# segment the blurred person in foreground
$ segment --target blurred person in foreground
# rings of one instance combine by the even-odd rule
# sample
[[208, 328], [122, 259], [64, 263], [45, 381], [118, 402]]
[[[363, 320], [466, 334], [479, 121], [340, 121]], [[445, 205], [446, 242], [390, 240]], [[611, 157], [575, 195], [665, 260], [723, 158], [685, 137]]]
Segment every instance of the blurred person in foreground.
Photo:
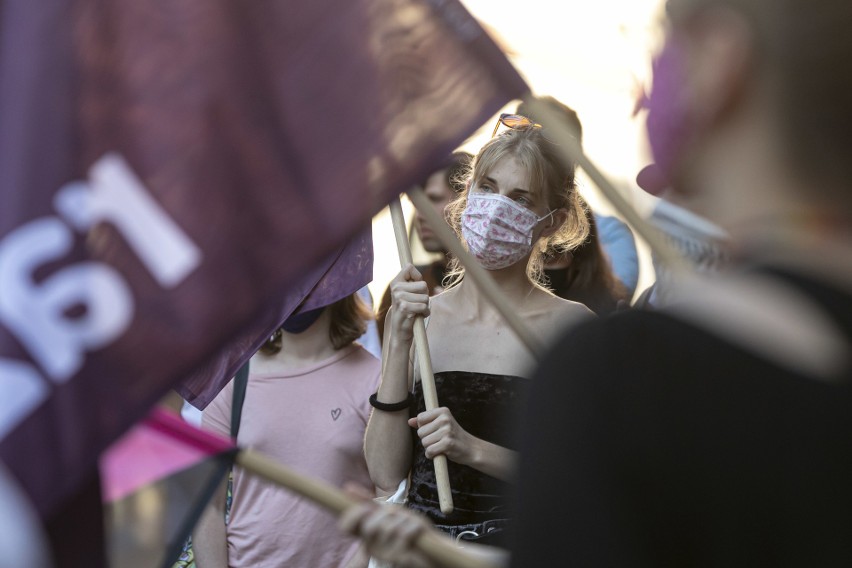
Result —
[[[685, 192], [674, 191], [656, 164], [650, 164], [638, 173], [636, 180], [637, 185], [648, 193], [659, 198], [648, 219], [649, 223], [662, 234], [666, 241], [693, 270], [703, 273], [713, 273], [725, 269], [730, 261], [730, 237], [725, 230], [696, 212], [689, 209], [682, 196]], [[669, 298], [670, 291], [678, 288], [677, 278], [657, 252], [652, 250], [651, 256], [656, 280], [638, 296], [632, 307], [653, 309], [664, 306]]]
[[719, 276], [692, 276], [672, 285], [664, 306], [655, 312], [636, 311], [589, 323], [566, 336], [543, 363], [536, 377], [522, 450], [518, 534], [512, 554], [515, 566], [847, 566], [852, 555], [852, 383], [852, 160], [852, 68], [847, 64], [852, 52], [852, 4], [842, 0], [670, 0], [665, 44], [655, 63], [647, 129], [656, 164], [686, 206], [729, 232], [733, 254], [731, 267]]
[[[422, 184], [423, 191], [438, 213], [446, 219], [446, 207], [465, 190], [465, 175], [470, 166], [473, 156], [465, 152], [453, 152], [447, 167], [432, 173]], [[444, 288], [443, 282], [448, 272], [448, 253], [424, 217], [415, 210], [413, 227], [423, 247], [427, 252], [439, 254], [439, 258], [427, 265], [415, 266], [427, 284], [430, 296], [440, 293]], [[391, 306], [391, 289], [389, 284], [383, 295], [377, 313], [376, 322], [380, 340], [383, 340], [385, 319]]]
[[[517, 534], [512, 549], [512, 566], [848, 566], [852, 552], [852, 367], [852, 159], [852, 65], [851, 4], [845, 0], [670, 0], [666, 43], [655, 64], [647, 130], [656, 162], [689, 207], [729, 232], [733, 252], [730, 267], [718, 276], [684, 277], [660, 311], [633, 311], [581, 325], [563, 338], [543, 363], [535, 379], [522, 448]], [[343, 519], [352, 527], [361, 527], [377, 549], [389, 534], [408, 534], [388, 523], [368, 523], [381, 515], [364, 506]], [[424, 560], [407, 550], [392, 553], [414, 565]], [[400, 525], [411, 531], [424, 530], [413, 520]]]

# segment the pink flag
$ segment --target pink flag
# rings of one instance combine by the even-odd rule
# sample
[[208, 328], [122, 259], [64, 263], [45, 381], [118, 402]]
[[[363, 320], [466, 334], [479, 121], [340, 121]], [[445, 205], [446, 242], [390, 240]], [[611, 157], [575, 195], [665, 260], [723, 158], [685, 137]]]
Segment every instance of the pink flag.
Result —
[[101, 458], [102, 489], [107, 519], [106, 527], [110, 565], [125, 568], [157, 567], [167, 565], [176, 560], [183, 544], [215, 489], [223, 481], [231, 466], [236, 449], [231, 441], [189, 425], [170, 412], [157, 410], [128, 432], [108, 449]]
[[236, 447], [231, 440], [216, 435], [210, 432], [193, 427], [174, 414], [156, 408], [151, 415], [128, 432], [106, 450], [100, 459], [104, 501], [113, 502], [122, 499], [144, 486], [160, 480], [206, 459], [235, 452]]

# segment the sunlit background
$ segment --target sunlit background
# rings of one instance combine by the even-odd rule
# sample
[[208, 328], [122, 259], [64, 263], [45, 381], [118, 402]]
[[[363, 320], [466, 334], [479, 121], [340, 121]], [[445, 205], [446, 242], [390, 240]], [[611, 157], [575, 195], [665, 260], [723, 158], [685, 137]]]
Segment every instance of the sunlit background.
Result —
[[[640, 212], [646, 212], [654, 200], [635, 186], [635, 174], [650, 161], [644, 134], [644, 113], [632, 117], [638, 90], [648, 83], [651, 57], [660, 41], [660, 0], [523, 0], [461, 0], [504, 50], [530, 86], [534, 94], [554, 96], [577, 111], [583, 125], [584, 148], [589, 156]], [[377, 302], [389, 281], [400, 269], [388, 215], [384, 212], [376, 217], [373, 227], [376, 252], [374, 280], [369, 288]], [[595, 210], [607, 214], [616, 214], [593, 185], [581, 172], [579, 180], [583, 195]], [[475, 154], [491, 133], [496, 116], [466, 142], [461, 148]], [[652, 282], [653, 274], [644, 242], [639, 244], [641, 261], [639, 291]], [[514, 111], [515, 102], [500, 112]], [[410, 219], [412, 210], [406, 205], [406, 218]]]

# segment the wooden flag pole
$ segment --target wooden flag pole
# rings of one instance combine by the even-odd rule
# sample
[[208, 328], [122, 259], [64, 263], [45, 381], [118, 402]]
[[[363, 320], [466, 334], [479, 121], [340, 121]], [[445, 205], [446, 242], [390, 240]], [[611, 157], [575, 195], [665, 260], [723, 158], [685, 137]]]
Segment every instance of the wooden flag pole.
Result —
[[448, 224], [435, 209], [421, 188], [414, 188], [408, 194], [420, 214], [424, 217], [442, 245], [459, 260], [465, 269], [465, 278], [470, 278], [484, 296], [488, 299], [519, 339], [531, 353], [535, 359], [539, 359], [544, 353], [544, 345], [512, 307], [510, 302], [488, 273], [470, 253], [466, 250]]
[[570, 163], [578, 164], [588, 175], [605, 197], [632, 228], [673, 272], [682, 273], [689, 270], [689, 265], [683, 258], [635, 209], [603, 174], [584, 152], [578, 141], [571, 133], [571, 129], [562, 115], [554, 110], [547, 103], [529, 95], [525, 100], [536, 119], [542, 123], [547, 131], [547, 137], [556, 142], [563, 159]]
[[[424, 319], [421, 315], [414, 320], [414, 343], [420, 371], [420, 380], [424, 396], [425, 404], [427, 410], [438, 408], [438, 401], [428, 344]], [[398, 198], [390, 202], [389, 207], [401, 265], [403, 267], [409, 264], [413, 264], [404, 217], [400, 202]], [[452, 497], [446, 455], [437, 455], [432, 459], [435, 472], [440, 508], [443, 514], [450, 514], [454, 508]]]
[[[239, 449], [235, 462], [247, 471], [284, 487], [309, 499], [339, 515], [357, 502], [335, 487], [321, 480], [302, 475], [251, 449]], [[423, 532], [414, 543], [415, 547], [439, 565], [451, 568], [498, 568], [495, 564], [480, 558], [472, 556], [453, 544], [449, 539], [443, 538], [434, 532]]]

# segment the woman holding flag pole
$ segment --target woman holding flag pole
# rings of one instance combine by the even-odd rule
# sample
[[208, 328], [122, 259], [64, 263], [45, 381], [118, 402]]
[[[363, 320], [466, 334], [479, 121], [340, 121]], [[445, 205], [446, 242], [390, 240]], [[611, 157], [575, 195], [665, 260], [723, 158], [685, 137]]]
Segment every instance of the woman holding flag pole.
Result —
[[[411, 473], [411, 485], [407, 492], [408, 507], [421, 512], [451, 537], [500, 545], [508, 523], [503, 500], [515, 475], [516, 453], [513, 449], [515, 413], [519, 411], [536, 361], [497, 310], [457, 264], [446, 291], [430, 300], [421, 275], [410, 264], [391, 282], [392, 302], [385, 329], [382, 384], [370, 401], [374, 408], [366, 433], [365, 448], [370, 475], [380, 491], [391, 495]], [[495, 129], [509, 127], [486, 144], [473, 161], [465, 193], [449, 207], [450, 222], [478, 263], [487, 270], [513, 309], [542, 342], [566, 326], [592, 317], [584, 306], [558, 298], [539, 284], [542, 253], [569, 249], [584, 241], [589, 228], [576, 191], [573, 167], [565, 165], [539, 125], [519, 115], [502, 115]], [[425, 410], [416, 362], [411, 351], [416, 316], [428, 317], [427, 333], [440, 408]], [[440, 509], [431, 459], [440, 455], [447, 456], [454, 511], [446, 515]]]

